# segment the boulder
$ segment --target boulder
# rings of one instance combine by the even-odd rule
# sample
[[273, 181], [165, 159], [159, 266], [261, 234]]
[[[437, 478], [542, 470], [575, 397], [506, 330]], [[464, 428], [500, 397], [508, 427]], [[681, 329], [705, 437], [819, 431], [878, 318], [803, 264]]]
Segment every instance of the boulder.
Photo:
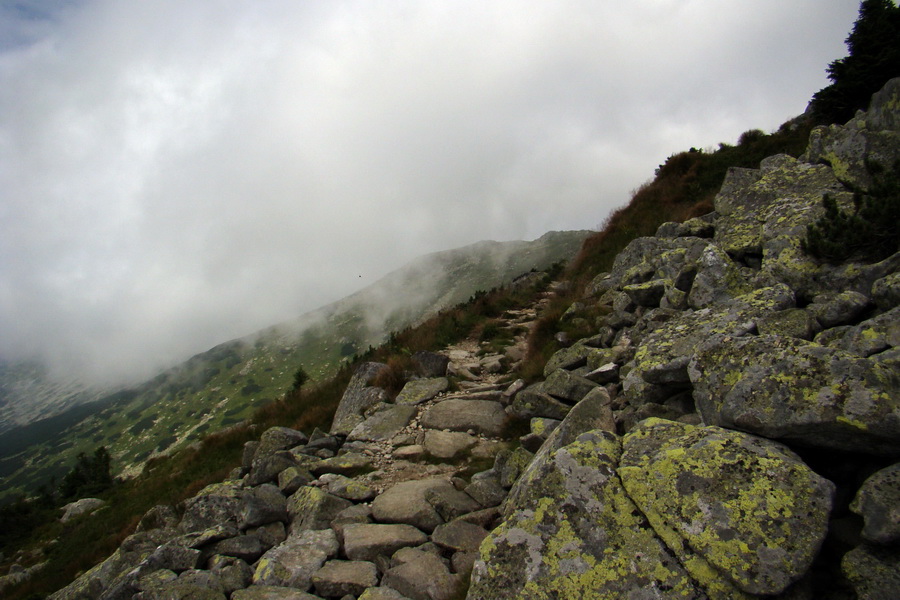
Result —
[[900, 374], [878, 363], [835, 349], [793, 338], [774, 336], [749, 336], [703, 345], [693, 358], [689, 368], [696, 404], [704, 423], [742, 430], [770, 438], [796, 442], [803, 445], [888, 455], [900, 455], [900, 396], [895, 392], [900, 386]]
[[528, 387], [518, 392], [509, 408], [510, 413], [519, 418], [531, 418], [538, 417], [562, 420], [570, 410], [571, 406], [551, 396], [543, 391], [543, 382]]
[[852, 511], [864, 518], [864, 524], [862, 535], [866, 540], [878, 544], [895, 544], [900, 541], [900, 463], [896, 463], [875, 473], [866, 480], [859, 490], [850, 507]]
[[316, 594], [331, 598], [341, 598], [347, 596], [358, 596], [368, 588], [378, 584], [378, 573], [376, 565], [370, 562], [362, 561], [331, 560], [327, 562], [313, 575], [312, 579]]
[[387, 587], [373, 587], [367, 589], [359, 596], [358, 600], [411, 600], [394, 589]]
[[841, 562], [842, 571], [853, 587], [859, 599], [864, 600], [895, 600], [900, 589], [900, 553], [897, 549], [865, 544], [851, 550], [844, 555]]
[[557, 369], [543, 382], [542, 391], [547, 394], [570, 404], [575, 404], [587, 395], [590, 391], [598, 386], [598, 384], [586, 378], [562, 369]]
[[320, 530], [328, 528], [331, 522], [339, 512], [349, 507], [352, 503], [347, 500], [328, 493], [321, 489], [313, 487], [302, 487], [288, 499], [287, 509], [291, 520], [290, 529], [292, 536], [304, 530]]
[[325, 491], [335, 496], [354, 502], [366, 502], [371, 500], [377, 495], [373, 488], [362, 481], [335, 474], [324, 474], [319, 479], [319, 483]]
[[347, 557], [355, 561], [374, 561], [378, 556], [389, 557], [402, 547], [418, 546], [428, 541], [428, 536], [416, 527], [404, 524], [364, 524], [357, 523], [343, 526], [344, 550]]
[[427, 452], [432, 456], [439, 459], [451, 459], [465, 452], [474, 446], [477, 442], [476, 438], [464, 432], [455, 432], [436, 430], [427, 430], [425, 433], [424, 446]]
[[62, 506], [63, 514], [60, 518], [61, 522], [65, 523], [77, 517], [95, 512], [99, 509], [106, 505], [106, 501], [96, 498], [83, 498]]
[[[699, 427], [657, 419], [647, 419], [623, 439], [624, 451], [617, 471], [628, 494], [659, 535], [701, 585], [714, 589], [721, 584], [722, 576], [739, 589], [752, 594], [778, 594], [806, 574], [826, 535], [834, 485], [811, 470], [785, 446], [739, 432], [713, 427]], [[709, 565], [715, 568], [711, 577]]]
[[321, 600], [320, 597], [301, 591], [295, 588], [278, 586], [264, 585], [255, 585], [246, 589], [234, 591], [231, 596], [231, 600]]
[[242, 508], [243, 489], [241, 483], [232, 481], [221, 482], [204, 487], [196, 496], [184, 501], [184, 512], [179, 527], [182, 532], [192, 532], [201, 531], [219, 525], [228, 523], [236, 526], [239, 521]]
[[666, 590], [666, 597], [701, 599], [706, 596], [645, 523], [643, 517], [628, 497], [615, 472], [621, 449], [616, 435], [605, 432], [589, 432], [552, 454], [542, 465], [532, 484], [532, 493], [521, 497], [510, 509], [509, 517], [483, 541], [472, 575], [469, 600], [541, 599], [550, 598], [658, 598], [661, 590]]
[[333, 473], [348, 476], [352, 476], [371, 469], [372, 459], [365, 455], [353, 452], [349, 452], [335, 457], [320, 460], [310, 465], [310, 471], [313, 475], [320, 476], [327, 473]]
[[289, 537], [285, 542], [265, 553], [258, 561], [253, 577], [253, 586], [262, 585], [289, 587], [302, 591], [310, 590], [313, 574], [318, 571], [327, 560], [336, 556], [339, 548], [334, 531], [328, 530], [306, 530], [297, 535]]
[[424, 552], [420, 552], [411, 560], [387, 570], [384, 574], [382, 580], [382, 585], [396, 590], [411, 600], [451, 600], [456, 594], [462, 583], [460, 579], [450, 574], [446, 566], [438, 556]]
[[384, 407], [367, 417], [360, 423], [354, 427], [348, 436], [347, 441], [382, 441], [391, 439], [409, 424], [416, 412], [415, 406], [393, 405], [385, 405]]
[[287, 450], [296, 446], [307, 443], [308, 438], [303, 432], [285, 427], [273, 427], [266, 430], [260, 437], [259, 443], [254, 454], [254, 459], [259, 459], [281, 450]]
[[382, 388], [370, 387], [370, 384], [378, 374], [388, 368], [386, 364], [374, 362], [366, 362], [358, 367], [347, 386], [335, 414], [330, 432], [334, 435], [348, 435], [355, 426], [362, 422], [365, 411], [379, 402], [386, 402], [388, 398], [387, 394]]
[[[744, 335], [754, 328], [754, 320], [768, 313], [793, 307], [794, 301], [791, 291], [784, 285], [758, 290], [734, 300], [720, 304], [713, 308], [707, 308], [688, 313], [664, 323], [642, 341], [635, 354], [633, 367], [626, 379], [638, 377], [653, 385], [663, 385], [689, 382], [687, 364], [699, 345], [710, 340]], [[635, 395], [626, 387], [626, 396], [636, 399]]]
[[455, 489], [447, 480], [437, 479], [413, 480], [399, 483], [389, 488], [372, 502], [373, 516], [377, 522], [386, 523], [408, 524], [427, 532], [433, 531], [435, 527], [444, 521], [427, 499], [425, 494], [430, 490], [439, 490], [443, 488]]
[[455, 520], [438, 526], [434, 531], [431, 537], [432, 542], [443, 548], [454, 551], [471, 552], [477, 551], [482, 541], [489, 534], [483, 527], [461, 520]]
[[266, 484], [243, 491], [241, 501], [242, 505], [238, 525], [241, 529], [263, 525], [277, 521], [284, 522], [288, 521], [287, 500], [280, 488], [270, 484]]
[[446, 376], [450, 358], [442, 354], [424, 351], [418, 351], [412, 355], [411, 360], [413, 366], [422, 377], [431, 378], [442, 378]]
[[446, 391], [449, 386], [449, 380], [445, 377], [435, 377], [437, 378], [417, 379], [408, 381], [395, 399], [395, 403], [399, 405], [417, 405], [432, 399], [442, 392]]
[[507, 420], [507, 416], [502, 405], [498, 402], [481, 400], [448, 399], [428, 408], [423, 414], [421, 420], [421, 425], [426, 428], [437, 429], [447, 429], [453, 431], [466, 431], [473, 430], [489, 437], [499, 437], [504, 431]]

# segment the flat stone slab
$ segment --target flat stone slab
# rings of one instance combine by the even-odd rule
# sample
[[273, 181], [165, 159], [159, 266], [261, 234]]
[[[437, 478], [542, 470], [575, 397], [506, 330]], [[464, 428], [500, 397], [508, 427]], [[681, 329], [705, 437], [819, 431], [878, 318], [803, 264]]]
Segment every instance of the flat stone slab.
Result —
[[373, 561], [379, 556], [389, 557], [401, 548], [411, 546], [418, 546], [428, 541], [427, 535], [417, 528], [407, 524], [372, 524], [361, 523], [345, 525], [343, 529], [345, 555], [352, 560], [359, 561]]
[[399, 405], [417, 405], [432, 399], [442, 392], [446, 391], [449, 386], [449, 380], [445, 377], [438, 377], [436, 378], [418, 379], [407, 382], [396, 398], [395, 403]]
[[415, 480], [398, 483], [376, 498], [372, 503], [373, 515], [376, 521], [383, 523], [395, 523], [411, 525], [427, 532], [433, 531], [435, 527], [443, 523], [443, 519], [428, 500], [426, 494], [433, 490], [449, 489], [456, 490], [447, 480], [438, 478]]
[[333, 597], [358, 596], [368, 588], [378, 584], [378, 570], [374, 563], [366, 561], [355, 561], [333, 560], [325, 563], [322, 568], [313, 575], [312, 579], [316, 593], [329, 598]]
[[348, 441], [382, 441], [391, 439], [407, 426], [416, 412], [415, 406], [408, 406], [392, 405], [373, 414], [353, 428], [348, 437]]
[[494, 437], [500, 436], [503, 432], [508, 418], [503, 407], [499, 402], [480, 400], [448, 399], [431, 407], [424, 412], [421, 422], [423, 427], [442, 430], [465, 431], [473, 430], [483, 435]]
[[428, 430], [425, 435], [424, 446], [426, 450], [431, 456], [441, 459], [451, 459], [473, 447], [477, 442], [476, 438], [464, 432], [448, 432], [437, 430]]

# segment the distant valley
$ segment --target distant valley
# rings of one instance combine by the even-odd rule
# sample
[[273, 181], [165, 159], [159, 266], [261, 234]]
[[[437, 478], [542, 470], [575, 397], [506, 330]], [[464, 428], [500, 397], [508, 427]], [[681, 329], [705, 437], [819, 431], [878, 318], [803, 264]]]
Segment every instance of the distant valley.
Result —
[[51, 382], [38, 365], [6, 364], [0, 374], [0, 500], [35, 491], [39, 485], [66, 474], [80, 452], [88, 453], [105, 445], [113, 457], [114, 470], [123, 475], [138, 473], [147, 459], [194, 442], [204, 434], [241, 422], [256, 408], [280, 396], [290, 387], [294, 373], [301, 365], [314, 382], [335, 373], [342, 360], [381, 343], [393, 331], [401, 330], [444, 308], [463, 302], [476, 292], [502, 285], [533, 269], [542, 269], [573, 256], [591, 231], [551, 232], [534, 241], [495, 242], [485, 241], [458, 249], [423, 256], [354, 294], [322, 308], [239, 339], [228, 341], [196, 356], [133, 388], [101, 392], [76, 383]]

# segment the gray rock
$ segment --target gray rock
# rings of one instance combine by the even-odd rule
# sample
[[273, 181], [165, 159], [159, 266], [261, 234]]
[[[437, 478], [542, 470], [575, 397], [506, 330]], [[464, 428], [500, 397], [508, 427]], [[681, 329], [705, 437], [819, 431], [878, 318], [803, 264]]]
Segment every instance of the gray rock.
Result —
[[259, 459], [271, 455], [280, 450], [287, 450], [296, 446], [304, 444], [308, 442], [308, 437], [303, 432], [285, 427], [271, 427], [264, 432], [260, 437], [259, 444], [255, 452], [254, 459]]
[[704, 308], [736, 298], [751, 291], [752, 287], [741, 274], [739, 267], [734, 263], [726, 252], [717, 246], [709, 245], [704, 250], [696, 266], [696, 274], [693, 279], [690, 290], [687, 294], [687, 304], [694, 309]]
[[252, 535], [242, 535], [216, 542], [209, 551], [210, 553], [237, 558], [252, 564], [265, 552], [271, 547], [264, 544], [260, 538]]
[[238, 526], [242, 529], [259, 526], [278, 521], [286, 523], [288, 519], [287, 506], [287, 501], [280, 488], [270, 484], [264, 484], [244, 491], [242, 495], [242, 504]]
[[312, 580], [317, 594], [328, 597], [358, 596], [368, 588], [378, 584], [378, 572], [375, 564], [364, 561], [355, 561], [333, 560], [325, 563], [322, 568], [314, 574]]
[[173, 542], [168, 542], [156, 548], [147, 560], [155, 569], [167, 569], [177, 573], [183, 571], [196, 568], [199, 564], [201, 556], [201, 552], [192, 548], [183, 547]]
[[418, 351], [412, 355], [411, 360], [414, 367], [421, 376], [428, 378], [436, 377], [441, 378], [446, 376], [449, 363], [449, 357], [438, 353], [423, 351]]
[[629, 498], [615, 473], [621, 449], [615, 434], [592, 432], [579, 437], [577, 441], [553, 453], [541, 466], [533, 481], [532, 492], [513, 505], [506, 520], [488, 536], [482, 545], [480, 559], [475, 563], [468, 600], [500, 600], [526, 598], [652, 598], [671, 597], [700, 599], [706, 597], [662, 543], [644, 523], [643, 517]]
[[845, 291], [840, 293], [816, 298], [814, 303], [807, 308], [816, 318], [823, 328], [829, 328], [841, 325], [852, 324], [858, 321], [858, 317], [864, 313], [871, 305], [870, 299], [861, 293], [853, 291]]
[[477, 443], [477, 439], [465, 432], [448, 432], [437, 430], [427, 430], [425, 433], [424, 446], [428, 454], [436, 458], [443, 459], [451, 459], [467, 451]]
[[401, 548], [420, 545], [428, 541], [428, 536], [416, 527], [404, 524], [349, 524], [343, 527], [344, 551], [348, 558], [357, 561], [374, 561], [378, 556], [389, 557]]
[[812, 471], [792, 452], [780, 444], [742, 433], [714, 427], [698, 427], [657, 419], [647, 419], [623, 439], [624, 450], [617, 473], [629, 495], [659, 535], [698, 581], [705, 586], [715, 586], [719, 575], [710, 578], [709, 564], [739, 589], [752, 594], [779, 594], [805, 574], [811, 565], [827, 532], [834, 485]]
[[865, 544], [851, 550], [845, 554], [841, 561], [842, 571], [853, 587], [859, 599], [864, 600], [896, 600], [897, 592], [900, 588], [900, 552], [895, 548], [888, 548]]
[[464, 492], [451, 486], [438, 486], [430, 488], [426, 490], [424, 496], [426, 500], [435, 510], [444, 521], [449, 521], [470, 513], [481, 509], [481, 505], [470, 496]]
[[179, 527], [183, 532], [201, 531], [219, 525], [229, 523], [236, 526], [240, 519], [240, 513], [242, 509], [242, 502], [243, 490], [240, 483], [234, 482], [224, 482], [207, 486], [196, 495], [185, 501], [185, 509]]
[[461, 520], [455, 520], [438, 526], [434, 531], [431, 537], [432, 541], [439, 546], [453, 551], [476, 552], [481, 543], [488, 533], [485, 529], [477, 525]]
[[247, 534], [257, 537], [267, 549], [282, 543], [286, 539], [287, 533], [284, 522], [276, 521], [257, 527], [253, 527], [246, 530]]
[[407, 426], [416, 412], [415, 406], [409, 405], [385, 405], [385, 407], [372, 414], [355, 426], [348, 436], [347, 441], [382, 441], [389, 440], [398, 434], [403, 428]]
[[306, 591], [310, 589], [312, 576], [328, 559], [336, 557], [339, 547], [335, 534], [331, 529], [325, 530], [306, 530], [297, 535], [289, 537], [284, 543], [266, 552], [257, 563], [253, 578], [253, 586], [278, 586], [295, 588], [300, 591]]
[[255, 585], [246, 589], [236, 591], [231, 595], [231, 600], [321, 600], [320, 597], [304, 592], [292, 587], [288, 587], [264, 585]]
[[326, 474], [319, 478], [319, 482], [325, 491], [338, 497], [355, 502], [366, 502], [373, 499], [376, 495], [375, 490], [365, 483], [361, 481], [336, 474]]
[[598, 386], [598, 384], [590, 380], [565, 370], [561, 369], [557, 369], [547, 378], [542, 387], [543, 392], [563, 401], [571, 404], [575, 404], [587, 395], [590, 391]]
[[421, 421], [422, 427], [434, 429], [447, 429], [453, 431], [466, 431], [473, 430], [490, 437], [498, 437], [503, 433], [507, 420], [507, 416], [500, 402], [477, 400], [448, 399], [428, 408], [422, 415]]
[[507, 495], [507, 491], [500, 483], [499, 478], [490, 478], [474, 480], [474, 477], [472, 482], [466, 486], [464, 491], [476, 501], [484, 508], [488, 508], [498, 506], [504, 501]]
[[861, 323], [857, 326], [846, 330], [834, 346], [860, 356], [867, 357], [884, 351], [892, 347], [900, 347], [900, 306]]
[[877, 472], [868, 478], [861, 487], [850, 507], [852, 511], [862, 516], [865, 524], [861, 535], [867, 540], [879, 544], [893, 544], [900, 541], [900, 463], [896, 463]]
[[417, 379], [411, 380], [407, 382], [395, 400], [395, 403], [399, 405], [417, 405], [432, 399], [442, 392], [446, 391], [449, 386], [449, 380], [445, 377], [435, 377], [437, 378]]
[[61, 508], [64, 512], [60, 519], [61, 522], [65, 523], [77, 517], [95, 512], [107, 504], [106, 502], [97, 498], [83, 498], [65, 505]]
[[252, 583], [253, 569], [243, 560], [222, 557], [215, 565], [211, 565], [211, 569], [216, 573], [222, 586], [224, 593], [229, 594], [247, 587]]
[[640, 283], [623, 286], [623, 290], [631, 299], [636, 305], [646, 307], [658, 307], [661, 300], [665, 292], [666, 285], [666, 281], [661, 279], [654, 279], [649, 281]]
[[531, 493], [531, 485], [540, 472], [545, 468], [544, 464], [553, 452], [573, 442], [582, 434], [592, 430], [600, 429], [614, 433], [616, 429], [608, 393], [604, 388], [597, 388], [572, 408], [570, 413], [552, 433], [536, 453], [511, 489], [503, 509], [506, 516], [517, 505], [521, 504]]
[[509, 408], [511, 414], [519, 418], [528, 418], [541, 417], [562, 420], [572, 407], [556, 399], [543, 391], [543, 383], [530, 386], [520, 391], [515, 397]]
[[395, 589], [412, 600], [451, 600], [461, 585], [461, 581], [449, 573], [447, 568], [438, 556], [426, 553], [421, 553], [415, 559], [392, 568], [385, 572], [382, 579], [382, 585]]
[[351, 506], [351, 502], [328, 493], [318, 488], [310, 487], [302, 487], [288, 499], [288, 512], [291, 520], [290, 527], [291, 534], [295, 535], [304, 530], [323, 530], [329, 527], [332, 520], [343, 510]]
[[309, 469], [313, 475], [318, 476], [328, 473], [338, 474], [348, 476], [353, 476], [371, 469], [372, 461], [370, 457], [357, 453], [350, 452], [337, 456], [320, 460], [310, 465]]
[[888, 310], [900, 306], [900, 272], [895, 272], [875, 281], [872, 287], [872, 298], [881, 310]]
[[594, 349], [581, 342], [577, 342], [568, 348], [564, 348], [554, 353], [546, 363], [544, 367], [544, 377], [548, 376], [557, 369], [565, 369], [569, 370], [578, 368], [584, 366], [587, 362], [587, 357]]
[[444, 479], [426, 479], [401, 482], [388, 489], [374, 500], [372, 504], [373, 515], [376, 521], [383, 523], [409, 524], [426, 532], [432, 532], [443, 520], [432, 505], [426, 498], [426, 491], [445, 488], [453, 489], [452, 485]]
[[369, 387], [369, 385], [376, 376], [388, 367], [384, 363], [368, 362], [359, 366], [347, 386], [335, 414], [330, 432], [332, 434], [346, 435], [363, 420], [363, 414], [369, 408], [380, 402], [384, 402], [388, 399], [385, 391], [379, 388]]
[[312, 474], [306, 469], [294, 466], [292, 466], [282, 471], [278, 475], [278, 485], [284, 495], [288, 496], [294, 493], [301, 487], [310, 483], [313, 479]]
[[267, 455], [253, 461], [247, 479], [247, 485], [256, 486], [266, 483], [277, 481], [281, 472], [295, 465], [295, 463], [289, 456], [280, 453]]
[[387, 587], [372, 587], [365, 590], [358, 600], [411, 600], [397, 591]]
[[895, 392], [900, 386], [900, 374], [878, 363], [834, 349], [792, 338], [773, 336], [749, 336], [707, 345], [697, 352], [689, 368], [694, 388], [694, 398], [704, 423], [743, 430], [770, 438], [797, 442], [806, 445], [888, 455], [900, 455], [900, 399]]

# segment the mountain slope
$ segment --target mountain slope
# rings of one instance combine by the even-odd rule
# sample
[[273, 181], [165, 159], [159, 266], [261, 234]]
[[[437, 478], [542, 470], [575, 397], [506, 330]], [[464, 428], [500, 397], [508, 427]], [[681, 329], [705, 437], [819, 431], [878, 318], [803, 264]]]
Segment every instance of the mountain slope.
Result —
[[108, 447], [117, 471], [128, 475], [139, 471], [148, 458], [174, 450], [196, 440], [203, 434], [236, 424], [263, 405], [280, 396], [291, 385], [294, 373], [301, 364], [315, 382], [333, 374], [343, 360], [382, 342], [389, 333], [408, 326], [441, 309], [465, 300], [477, 291], [496, 287], [531, 269], [540, 269], [574, 256], [590, 231], [551, 232], [534, 241], [482, 242], [462, 248], [423, 256], [345, 299], [254, 334], [216, 346], [134, 388], [110, 394], [100, 400], [0, 435], [0, 476], [3, 482], [0, 498], [35, 489], [54, 475], [58, 479], [68, 471], [80, 452], [90, 453], [98, 446]]

